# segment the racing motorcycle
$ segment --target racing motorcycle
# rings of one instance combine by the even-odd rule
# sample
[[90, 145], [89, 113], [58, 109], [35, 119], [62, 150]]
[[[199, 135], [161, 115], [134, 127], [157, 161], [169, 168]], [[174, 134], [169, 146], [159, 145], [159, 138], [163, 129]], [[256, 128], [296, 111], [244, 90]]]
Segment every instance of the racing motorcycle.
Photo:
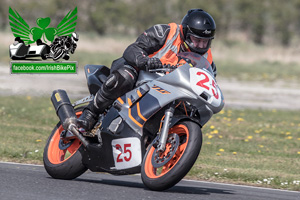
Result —
[[150, 189], [159, 191], [167, 189], [175, 185], [187, 174], [194, 164], [200, 152], [202, 144], [202, 136], [201, 127], [215, 114], [222, 110], [224, 103], [223, 95], [214, 77], [210, 63], [203, 56], [189, 52], [177, 54], [179, 58], [183, 59], [188, 62], [177, 68], [165, 68], [146, 71], [140, 71], [135, 88], [117, 99], [100, 117], [93, 130], [86, 132], [77, 126], [76, 120], [81, 114], [83, 109], [89, 101], [93, 100], [94, 96], [111, 71], [104, 65], [85, 65], [85, 72], [89, 91], [91, 95], [75, 102], [72, 104], [64, 90], [54, 90], [51, 99], [60, 121], [51, 133], [45, 147], [43, 158], [45, 169], [51, 177], [58, 179], [73, 179], [81, 175], [88, 169], [94, 172], [106, 172], [116, 175], [124, 175], [140, 173], [144, 185]]

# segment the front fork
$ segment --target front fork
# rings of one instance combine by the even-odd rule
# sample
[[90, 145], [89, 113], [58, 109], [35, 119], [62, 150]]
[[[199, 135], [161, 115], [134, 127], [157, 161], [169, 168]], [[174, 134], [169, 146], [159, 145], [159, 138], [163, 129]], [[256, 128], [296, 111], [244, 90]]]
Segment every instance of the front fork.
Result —
[[165, 151], [166, 144], [168, 136], [169, 128], [171, 122], [175, 109], [175, 102], [173, 102], [168, 109], [166, 109], [165, 113], [165, 117], [164, 119], [162, 128], [160, 134], [159, 133], [160, 137], [159, 138], [157, 147], [156, 147], [158, 151], [163, 152]]

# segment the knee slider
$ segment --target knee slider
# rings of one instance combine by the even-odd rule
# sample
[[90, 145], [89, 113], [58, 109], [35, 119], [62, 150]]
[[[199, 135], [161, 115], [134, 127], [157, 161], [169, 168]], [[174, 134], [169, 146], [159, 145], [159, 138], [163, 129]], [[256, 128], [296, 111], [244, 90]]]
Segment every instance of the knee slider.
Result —
[[104, 86], [107, 90], [111, 90], [116, 87], [118, 83], [118, 79], [116, 75], [117, 74], [111, 74], [107, 79], [104, 84]]
[[137, 74], [132, 70], [128, 68], [124, 68], [126, 67], [119, 69], [118, 72], [124, 79], [124, 83], [123, 83], [125, 87], [130, 87], [132, 89], [135, 83], [137, 78]]

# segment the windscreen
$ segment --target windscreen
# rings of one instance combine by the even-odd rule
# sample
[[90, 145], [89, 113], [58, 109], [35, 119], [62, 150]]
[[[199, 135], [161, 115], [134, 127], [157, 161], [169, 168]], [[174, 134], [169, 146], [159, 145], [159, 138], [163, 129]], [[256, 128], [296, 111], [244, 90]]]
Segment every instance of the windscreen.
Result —
[[213, 74], [212, 68], [210, 64], [207, 59], [202, 56], [199, 54], [191, 52], [182, 52], [177, 55], [178, 57], [183, 59], [187, 61], [187, 62], [192, 64], [193, 66], [194, 67], [206, 70], [207, 71], [214, 77]]

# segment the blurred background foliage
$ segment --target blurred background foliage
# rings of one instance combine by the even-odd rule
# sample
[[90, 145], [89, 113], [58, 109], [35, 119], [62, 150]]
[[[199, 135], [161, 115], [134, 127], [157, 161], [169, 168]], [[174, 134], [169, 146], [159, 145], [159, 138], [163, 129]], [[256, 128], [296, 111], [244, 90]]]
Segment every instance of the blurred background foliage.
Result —
[[300, 32], [300, 0], [262, 0], [258, 1], [246, 0], [170, 0], [166, 1], [158, 0], [100, 0], [72, 1], [50, 0], [45, 1], [35, 0], [18, 0], [14, 1], [4, 0], [0, 0], [0, 30], [9, 30], [8, 11], [9, 6], [17, 10], [20, 14], [31, 27], [35, 25], [35, 20], [40, 17], [50, 17], [52, 21], [50, 26], [55, 27], [66, 14], [76, 6], [78, 7], [78, 15], [77, 32], [95, 32], [100, 35], [123, 35], [138, 36], [146, 29], [155, 24], [172, 22], [179, 23], [188, 10], [192, 8], [202, 8], [211, 14], [215, 19], [217, 26], [217, 31], [216, 36], [220, 39], [227, 39], [229, 36], [234, 37], [237, 32], [244, 34], [247, 40], [260, 45], [269, 44], [273, 44], [285, 46], [290, 46], [294, 44]]

